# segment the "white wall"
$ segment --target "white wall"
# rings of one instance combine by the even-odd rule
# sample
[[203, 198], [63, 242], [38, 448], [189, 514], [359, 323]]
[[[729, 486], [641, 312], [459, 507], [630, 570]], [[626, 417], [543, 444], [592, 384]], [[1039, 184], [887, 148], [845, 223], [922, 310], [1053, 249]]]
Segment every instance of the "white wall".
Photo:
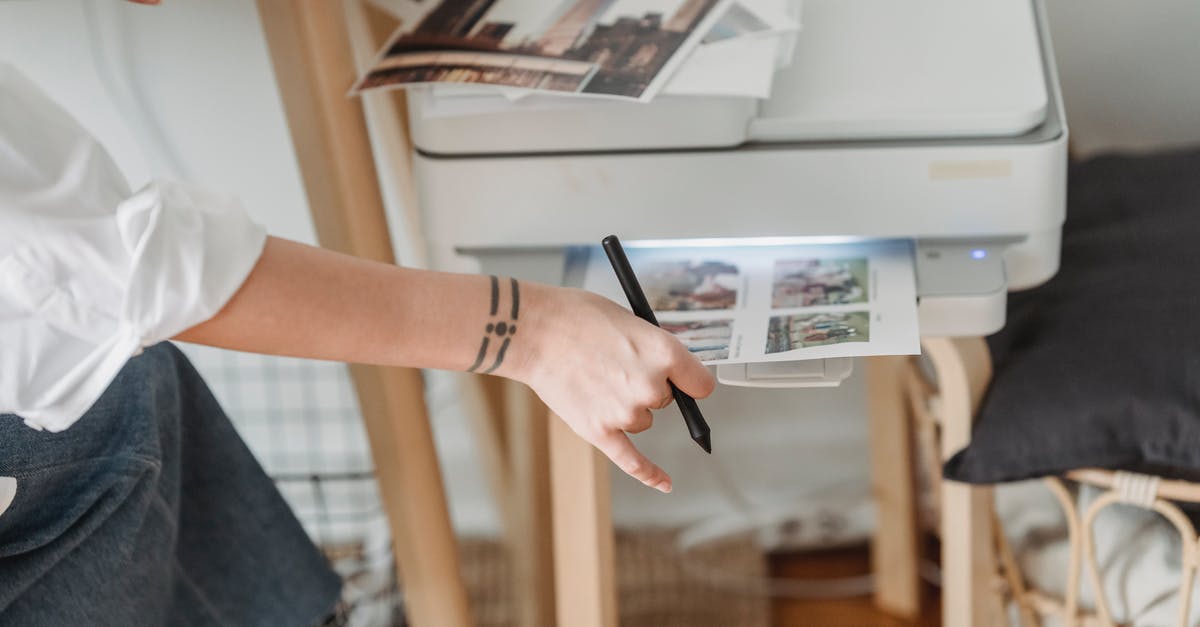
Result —
[[[100, 137], [136, 188], [152, 176], [182, 178], [236, 195], [273, 234], [306, 241], [314, 240], [304, 194], [254, 3], [247, 0], [166, 1], [162, 7], [144, 6], [118, 0], [12, 0], [0, 3], [0, 58], [24, 71]], [[98, 78], [107, 58], [116, 78], [126, 72], [133, 90], [116, 89], [113, 100]], [[156, 127], [167, 144], [164, 152], [152, 138]], [[171, 155], [177, 155], [178, 169], [171, 165]], [[145, 107], [139, 111], [137, 93]]]
[[1134, 3], [1127, 0], [1046, 0], [1074, 150], [1081, 156], [1109, 150], [1141, 150], [1200, 143], [1200, 3], [1195, 0], [1152, 0]]

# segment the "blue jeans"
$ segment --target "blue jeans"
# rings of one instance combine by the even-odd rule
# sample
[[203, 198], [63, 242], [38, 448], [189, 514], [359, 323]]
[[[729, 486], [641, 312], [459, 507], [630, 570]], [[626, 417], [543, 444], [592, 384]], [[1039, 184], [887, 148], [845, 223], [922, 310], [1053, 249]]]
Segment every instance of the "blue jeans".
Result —
[[33, 431], [12, 415], [0, 415], [0, 475], [17, 478], [17, 494], [10, 508], [0, 516], [0, 625], [45, 626], [107, 625], [236, 626], [306, 627], [317, 624], [333, 611], [342, 584], [240, 438], [197, 372], [175, 346], [163, 342], [130, 361], [102, 397], [72, 428], [57, 434]]

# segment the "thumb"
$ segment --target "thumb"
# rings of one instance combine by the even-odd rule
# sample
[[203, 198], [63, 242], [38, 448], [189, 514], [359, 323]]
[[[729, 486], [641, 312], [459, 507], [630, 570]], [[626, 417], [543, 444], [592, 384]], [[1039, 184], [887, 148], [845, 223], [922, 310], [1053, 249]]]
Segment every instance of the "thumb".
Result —
[[673, 356], [668, 376], [672, 383], [683, 392], [694, 398], [706, 398], [714, 391], [716, 383], [715, 379], [709, 369], [705, 366], [681, 344], [677, 342], [678, 347]]

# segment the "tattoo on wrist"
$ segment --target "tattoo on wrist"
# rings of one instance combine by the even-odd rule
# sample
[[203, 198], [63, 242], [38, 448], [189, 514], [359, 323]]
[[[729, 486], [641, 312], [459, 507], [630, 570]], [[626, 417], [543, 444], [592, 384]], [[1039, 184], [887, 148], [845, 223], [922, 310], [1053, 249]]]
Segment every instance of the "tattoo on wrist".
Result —
[[509, 279], [511, 305], [508, 320], [500, 319], [501, 283], [500, 279], [494, 275], [489, 277], [491, 294], [490, 309], [490, 318], [485, 330], [475, 362], [467, 371], [476, 373], [487, 360], [490, 346], [494, 343], [498, 343], [500, 347], [496, 350], [493, 363], [481, 373], [489, 374], [495, 371], [503, 362], [506, 352], [517, 329], [516, 323], [518, 319], [520, 304], [519, 285], [516, 279]]

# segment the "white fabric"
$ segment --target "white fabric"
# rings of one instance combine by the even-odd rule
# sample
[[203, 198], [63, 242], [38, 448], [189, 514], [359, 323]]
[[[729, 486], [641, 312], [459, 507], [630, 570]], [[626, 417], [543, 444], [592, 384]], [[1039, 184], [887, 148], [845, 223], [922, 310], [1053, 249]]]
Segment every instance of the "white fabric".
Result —
[[142, 348], [171, 337], [214, 316], [242, 284], [259, 257], [266, 237], [263, 228], [251, 221], [236, 200], [177, 183], [157, 181], [130, 196], [126, 182], [103, 148], [77, 123], [16, 70], [0, 62], [0, 412], [20, 415], [30, 427], [58, 431], [72, 425], [99, 397], [126, 362]]
[[0, 516], [6, 511], [14, 499], [17, 491], [17, 482], [14, 477], [0, 476]]
[[[1180, 537], [1174, 526], [1156, 512], [1129, 505], [1113, 505], [1100, 512], [1094, 527], [1096, 550], [1105, 596], [1118, 624], [1134, 627], [1162, 627], [1176, 625], [1177, 593], [1181, 580]], [[1030, 585], [1060, 600], [1065, 594], [1069, 553], [1066, 519], [1057, 501], [1039, 480], [996, 486], [997, 509], [1022, 571]], [[1103, 492], [1085, 485], [1077, 491], [1075, 502], [1081, 513]], [[1095, 606], [1095, 591], [1081, 572], [1080, 606], [1091, 611]], [[1188, 626], [1200, 625], [1200, 590], [1194, 589]], [[1043, 627], [1059, 627], [1063, 624], [1057, 616], [1045, 616], [1042, 622]]]

